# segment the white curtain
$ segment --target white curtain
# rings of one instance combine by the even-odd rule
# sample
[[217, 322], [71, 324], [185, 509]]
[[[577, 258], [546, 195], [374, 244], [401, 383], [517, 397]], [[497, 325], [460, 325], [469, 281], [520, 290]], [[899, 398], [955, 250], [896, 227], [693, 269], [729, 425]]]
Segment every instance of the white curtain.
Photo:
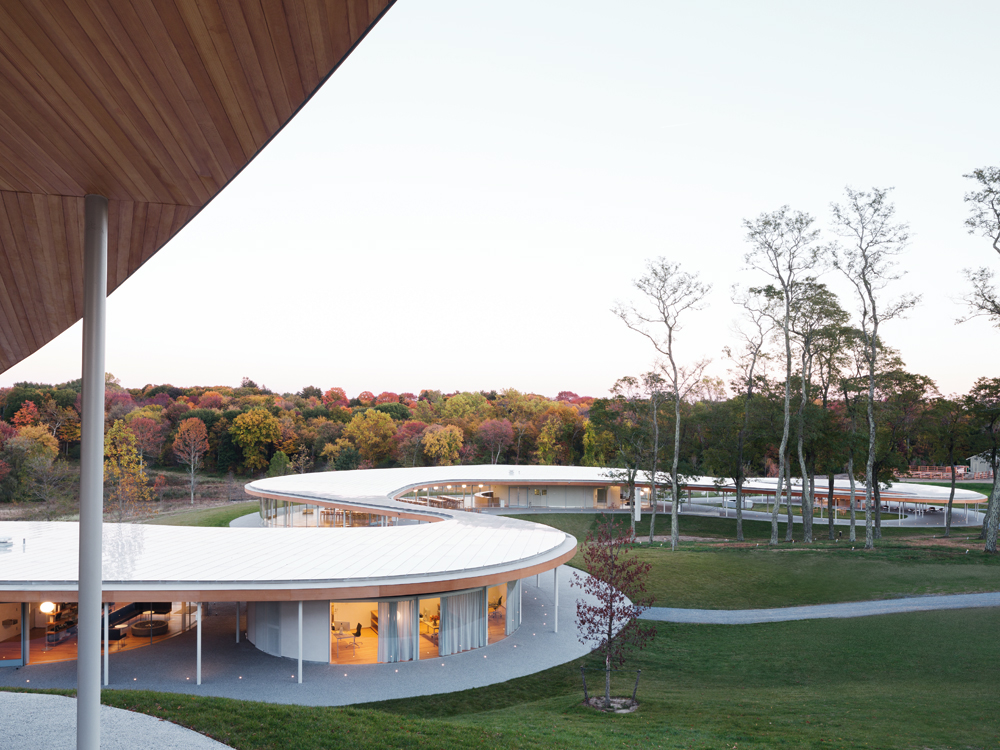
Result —
[[519, 627], [521, 620], [521, 580], [507, 582], [506, 592], [506, 634], [510, 635]]
[[411, 599], [406, 601], [378, 602], [378, 647], [377, 658], [379, 663], [390, 663], [414, 659], [415, 649], [415, 625], [416, 601]]
[[464, 593], [441, 598], [441, 618], [439, 640], [439, 655], [444, 656], [488, 645], [487, 590], [483, 588]]
[[416, 655], [416, 631], [417, 603], [415, 599], [396, 602], [397, 612], [396, 621], [398, 648], [398, 661], [406, 661], [414, 659]]

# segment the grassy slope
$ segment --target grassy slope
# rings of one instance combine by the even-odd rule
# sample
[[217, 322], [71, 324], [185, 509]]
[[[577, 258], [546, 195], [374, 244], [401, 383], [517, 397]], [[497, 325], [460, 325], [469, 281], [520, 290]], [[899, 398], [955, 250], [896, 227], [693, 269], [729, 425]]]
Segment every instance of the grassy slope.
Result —
[[[933, 541], [934, 530], [883, 529], [884, 538], [873, 552], [864, 552], [859, 544], [852, 551], [850, 543], [822, 541], [810, 546], [782, 544], [777, 551], [765, 546], [771, 530], [768, 523], [750, 522], [744, 526], [747, 540], [761, 547], [740, 548], [704, 542], [685, 542], [676, 553], [665, 547], [642, 547], [637, 554], [652, 566], [649, 588], [658, 606], [722, 609], [773, 607], [878, 599], [925, 594], [1000, 591], [1000, 559], [982, 554], [979, 542], [969, 541], [970, 554], [965, 554], [965, 547], [912, 546], [900, 539], [903, 535]], [[715, 518], [681, 517], [681, 531], [686, 535], [731, 540], [735, 535], [735, 521]], [[597, 516], [585, 514], [536, 514], [523, 517], [559, 528], [582, 540], [597, 521]], [[569, 564], [581, 567], [580, 553]], [[643, 522], [644, 530], [648, 535], [648, 521]], [[669, 530], [669, 518], [661, 526]]]
[[162, 516], [146, 521], [146, 523], [160, 525], [223, 527], [228, 526], [231, 521], [241, 516], [259, 510], [259, 502], [246, 502], [234, 503], [220, 507], [177, 512]]
[[[584, 748], [639, 747], [692, 748], [854, 747], [895, 748], [998, 747], [1000, 724], [994, 709], [1000, 697], [994, 666], [1000, 656], [995, 610], [969, 610], [898, 615], [858, 620], [831, 620], [730, 627], [659, 624], [656, 641], [628, 665], [642, 670], [639, 711], [627, 716], [603, 716], [580, 707], [579, 661], [502, 684], [459, 693], [393, 701], [346, 709], [293, 707], [159, 693], [104, 691], [103, 702], [156, 715], [192, 727], [239, 749], [386, 748]], [[615, 691], [630, 692], [634, 671], [616, 674]], [[591, 689], [602, 679], [592, 660]], [[974, 649], [957, 647], [961, 642], [978, 644]]]
[[[244, 750], [348, 747], [361, 748], [579, 748], [644, 747], [683, 748], [862, 747], [897, 748], [996, 747], [1000, 742], [1000, 728], [994, 707], [1000, 697], [994, 666], [1000, 654], [995, 611], [986, 609], [732, 627], [659, 624], [655, 643], [630, 662], [629, 669], [642, 668], [639, 712], [624, 716], [602, 716], [580, 707], [579, 670], [582, 663], [597, 668], [593, 660], [580, 660], [530, 676], [477, 690], [340, 709], [285, 706], [152, 692], [104, 691], [103, 702], [170, 719]], [[663, 588], [661, 603], [699, 605], [769, 606], [761, 596], [794, 597], [799, 604], [815, 590], [824, 602], [855, 597], [861, 586], [870, 592], [917, 583], [907, 570], [916, 570], [924, 582], [938, 575], [937, 586], [954, 587], [965, 574], [974, 585], [983, 576], [996, 583], [1000, 568], [976, 556], [957, 555], [954, 550], [914, 548], [891, 542], [892, 532], [876, 554], [852, 555], [843, 548], [801, 552], [740, 551], [696, 541], [677, 554], [661, 548], [640, 550], [653, 561], [656, 585]], [[256, 506], [250, 503], [175, 515], [157, 522], [196, 525], [223, 525]], [[681, 526], [686, 535], [731, 539], [734, 522], [722, 519], [684, 518]], [[554, 514], [529, 518], [565, 529], [582, 539], [597, 518], [589, 515]], [[616, 674], [615, 692], [629, 693], [634, 672]], [[767, 539], [768, 525], [749, 526], [746, 534]], [[592, 689], [601, 679], [600, 671], [589, 672]]]

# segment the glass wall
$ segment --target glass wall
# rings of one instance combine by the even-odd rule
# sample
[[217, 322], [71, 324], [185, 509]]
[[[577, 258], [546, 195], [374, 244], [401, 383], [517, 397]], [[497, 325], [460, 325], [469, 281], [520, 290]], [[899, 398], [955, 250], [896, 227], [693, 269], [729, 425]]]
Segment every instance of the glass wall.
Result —
[[18, 602], [5, 602], [0, 604], [0, 665], [9, 666], [17, 666], [22, 664], [22, 604]]
[[378, 663], [393, 663], [413, 660], [416, 656], [417, 647], [418, 622], [417, 599], [378, 602], [379, 631], [378, 636]]
[[381, 628], [379, 605], [374, 601], [354, 602], [331, 602], [331, 663], [340, 664], [369, 664], [378, 662], [379, 633]]
[[450, 594], [441, 597], [441, 610], [439, 646], [439, 655], [445, 656], [485, 646], [488, 642], [488, 617], [485, 588], [477, 588], [465, 592]]
[[439, 650], [441, 610], [441, 601], [439, 597], [432, 598], [420, 598], [419, 603], [418, 621], [419, 625], [419, 658], [423, 659], [432, 658], [439, 655]]
[[507, 585], [504, 583], [487, 589], [488, 619], [488, 642], [492, 644], [506, 638]]
[[515, 631], [521, 624], [521, 611], [522, 589], [521, 580], [517, 580], [506, 583], [506, 609], [505, 616], [506, 634], [509, 635]]

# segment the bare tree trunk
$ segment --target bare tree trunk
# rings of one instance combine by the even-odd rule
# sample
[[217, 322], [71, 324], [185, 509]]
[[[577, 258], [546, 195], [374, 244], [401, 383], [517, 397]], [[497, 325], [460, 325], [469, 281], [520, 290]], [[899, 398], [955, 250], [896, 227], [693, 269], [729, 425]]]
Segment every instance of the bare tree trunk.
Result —
[[[779, 451], [779, 477], [777, 485], [776, 501], [772, 515], [772, 531], [770, 543], [775, 546], [778, 542], [778, 503], [782, 488], [782, 479], [786, 473], [785, 471], [786, 455], [790, 430], [790, 403], [792, 359], [790, 333], [790, 301], [786, 289], [783, 330], [786, 354], [786, 369], [783, 430]], [[791, 535], [791, 520], [789, 517], [789, 525], [788, 534]]]
[[807, 543], [812, 543], [812, 505], [808, 472], [803, 452], [803, 441], [800, 433], [797, 447], [801, 473], [802, 486], [800, 496], [801, 510], [803, 521], [803, 541]]
[[605, 684], [605, 709], [610, 708], [610, 681], [611, 671], [610, 654], [606, 657], [605, 670], [606, 675]]
[[803, 541], [811, 544], [813, 540], [812, 517], [812, 498], [808, 481], [808, 470], [804, 455], [805, 409], [808, 396], [807, 389], [807, 364], [806, 347], [803, 343], [801, 385], [801, 398], [797, 416], [798, 431], [797, 442], [797, 452], [802, 480], [801, 503], [801, 509], [803, 521]]
[[869, 387], [867, 403], [867, 418], [869, 433], [869, 442], [866, 466], [865, 484], [866, 488], [865, 503], [865, 522], [866, 526], [865, 539], [865, 550], [874, 548], [874, 536], [872, 522], [872, 510], [873, 494], [876, 433], [873, 402], [874, 402], [875, 376], [875, 340], [873, 335], [871, 344], [872, 350], [869, 362]]
[[828, 477], [828, 528], [829, 540], [834, 540], [835, 536], [835, 509], [834, 489], [835, 477], [833, 473], [829, 471]]
[[997, 553], [998, 527], [1000, 520], [1000, 483], [994, 471], [994, 484], [987, 510], [987, 517], [985, 523], [986, 536], [985, 541], [985, 551], [991, 553]]
[[874, 531], [875, 539], [881, 539], [881, 500], [879, 484], [876, 479], [873, 489], [875, 501], [874, 506], [875, 517], [874, 520]]
[[681, 409], [679, 390], [676, 385], [677, 381], [675, 377], [674, 399], [675, 403], [675, 423], [674, 446], [671, 473], [672, 496], [671, 519], [671, 551], [676, 550], [679, 544], [679, 489], [678, 474], [680, 443]]
[[852, 543], [856, 541], [856, 485], [854, 473], [854, 457], [852, 449], [849, 455], [848, 464], [848, 472], [850, 487], [850, 529], [849, 538]]
[[791, 457], [790, 455], [785, 459], [786, 478], [786, 516], [787, 520], [785, 541], [789, 542], [793, 541], [794, 531], [794, 521], [792, 507], [791, 467]]
[[632, 538], [635, 539], [635, 518], [636, 496], [636, 490], [635, 477], [637, 472], [630, 472], [629, 490], [630, 492], [630, 521]]
[[657, 394], [653, 392], [650, 397], [653, 414], [654, 438], [652, 464], [650, 497], [651, 503], [651, 508], [649, 538], [649, 544], [653, 543], [655, 532], [655, 525], [657, 509], [657, 481], [658, 461], [659, 443]]
[[945, 534], [945, 538], [950, 537], [953, 505], [956, 485], [956, 473], [954, 463], [953, 451], [949, 449], [949, 462], [951, 466], [951, 479], [950, 492], [946, 515]]

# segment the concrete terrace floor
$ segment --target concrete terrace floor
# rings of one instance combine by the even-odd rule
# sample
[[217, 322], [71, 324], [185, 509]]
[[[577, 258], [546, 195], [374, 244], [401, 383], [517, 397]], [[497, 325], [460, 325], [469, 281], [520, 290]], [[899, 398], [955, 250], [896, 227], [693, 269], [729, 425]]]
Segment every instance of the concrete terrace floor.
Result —
[[[493, 645], [460, 654], [414, 662], [349, 666], [304, 662], [302, 685], [296, 682], [297, 660], [266, 655], [242, 637], [240, 644], [235, 643], [235, 606], [230, 603], [212, 603], [210, 615], [203, 617], [202, 686], [196, 685], [196, 634], [193, 629], [173, 638], [151, 646], [110, 655], [110, 689], [140, 689], [299, 705], [336, 706], [457, 691], [499, 683], [568, 662], [590, 652], [576, 636], [575, 603], [584, 593], [570, 585], [573, 569], [559, 568], [559, 633], [553, 632], [553, 573], [542, 574], [536, 587], [534, 577], [524, 579], [522, 625], [514, 634]], [[0, 669], [0, 687], [76, 688], [76, 661]]]

